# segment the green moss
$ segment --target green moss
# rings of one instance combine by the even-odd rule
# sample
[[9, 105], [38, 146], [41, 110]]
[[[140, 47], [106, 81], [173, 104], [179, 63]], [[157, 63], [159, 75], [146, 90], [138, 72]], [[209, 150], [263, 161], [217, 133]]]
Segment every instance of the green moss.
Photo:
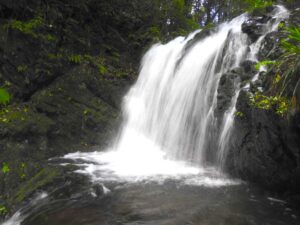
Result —
[[4, 216], [5, 215], [8, 213], [8, 210], [6, 206], [4, 205], [0, 205], [0, 215]]
[[78, 64], [82, 63], [82, 62], [84, 59], [82, 55], [77, 54], [73, 54], [73, 55], [68, 56], [68, 60], [73, 63]]
[[244, 117], [245, 115], [245, 114], [239, 111], [236, 111], [235, 114], [235, 116], [240, 117]]
[[73, 54], [71, 55], [67, 55], [68, 60], [73, 63], [78, 64], [88, 63], [93, 65], [94, 66], [98, 68], [98, 71], [101, 76], [103, 76], [108, 70], [105, 64], [105, 60], [103, 57], [99, 56], [92, 56], [88, 54], [83, 55], [77, 54]]
[[59, 170], [53, 168], [48, 167], [41, 169], [33, 178], [28, 181], [17, 190], [15, 196], [12, 198], [15, 203], [23, 201], [37, 190], [43, 187], [53, 181], [59, 174]]
[[4, 25], [4, 28], [9, 29], [17, 30], [27, 35], [29, 35], [34, 38], [40, 39], [44, 41], [51, 42], [56, 41], [56, 37], [52, 34], [46, 33], [47, 34], [43, 34], [38, 30], [41, 28], [45, 26], [46, 25], [44, 19], [40, 16], [35, 16], [34, 18], [27, 21], [13, 20], [8, 23], [9, 24]]
[[2, 88], [0, 88], [0, 104], [6, 105], [7, 104], [8, 104], [11, 98], [10, 94], [9, 93], [6, 89]]
[[25, 163], [23, 162], [22, 162], [19, 167], [19, 172], [18, 170], [19, 174], [19, 175], [21, 179], [25, 179], [26, 177], [26, 169], [27, 167]]
[[10, 168], [8, 164], [9, 163], [4, 162], [2, 166], [2, 169], [1, 170], [3, 174], [6, 174], [10, 172]]
[[11, 107], [7, 107], [1, 110], [0, 113], [0, 123], [8, 123], [13, 121], [18, 120], [24, 121], [28, 116], [28, 112], [29, 110], [27, 106], [13, 107], [12, 105]]
[[7, 28], [14, 29], [26, 34], [30, 35], [35, 38], [38, 38], [38, 34], [34, 31], [38, 28], [41, 27], [44, 22], [44, 20], [39, 16], [37, 16], [32, 19], [25, 22], [23, 21], [17, 20], [13, 20], [5, 26]]
[[55, 36], [51, 34], [47, 34], [45, 35], [41, 35], [41, 38], [46, 41], [49, 42], [53, 42], [57, 40]]
[[104, 75], [107, 71], [107, 69], [104, 65], [100, 64], [98, 66], [98, 70], [100, 75]]
[[51, 119], [44, 115], [36, 112], [32, 109], [25, 105], [11, 105], [5, 108], [0, 111], [0, 125], [3, 133], [12, 134], [9, 132], [20, 133], [26, 132], [30, 131], [40, 134], [45, 134], [54, 123]]
[[27, 71], [28, 67], [27, 65], [19, 65], [18, 67], [17, 65], [17, 70], [19, 73], [23, 73]]
[[247, 11], [256, 13], [262, 11], [260, 10], [264, 10], [266, 7], [271, 6], [273, 5], [273, 1], [271, 0], [245, 0], [245, 4], [246, 3], [248, 7], [247, 6]]
[[266, 96], [259, 92], [258, 92], [254, 94], [256, 95], [251, 96], [250, 99], [250, 103], [253, 107], [266, 110], [274, 110], [278, 115], [282, 116], [286, 114], [287, 114], [290, 109], [290, 102], [286, 98], [278, 96]]
[[64, 56], [60, 53], [54, 54], [55, 53], [50, 53], [46, 56], [51, 60], [58, 59], [62, 59], [63, 57]]
[[276, 65], [277, 63], [275, 61], [265, 60], [264, 61], [258, 62], [255, 66], [256, 70], [258, 70], [259, 71], [262, 66]]

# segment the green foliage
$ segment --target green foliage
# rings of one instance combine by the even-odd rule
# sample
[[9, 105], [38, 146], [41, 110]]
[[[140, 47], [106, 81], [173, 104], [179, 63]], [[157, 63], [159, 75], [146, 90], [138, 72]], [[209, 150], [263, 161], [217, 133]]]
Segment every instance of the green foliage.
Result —
[[38, 30], [41, 28], [44, 26], [45, 26], [45, 22], [43, 18], [41, 16], [37, 16], [32, 19], [27, 21], [13, 20], [8, 23], [9, 24], [4, 25], [4, 28], [9, 29], [17, 30], [23, 33], [31, 36], [34, 38], [38, 38], [45, 41], [50, 42], [52, 42], [56, 40], [56, 37], [53, 35], [48, 33], [44, 34], [43, 34]]
[[2, 169], [1, 169], [4, 175], [5, 174], [6, 174], [10, 172], [10, 168], [8, 164], [9, 163], [4, 162], [2, 166]]
[[11, 97], [7, 90], [3, 88], [0, 88], [0, 104], [4, 105], [8, 104], [11, 98]]
[[0, 215], [6, 215], [8, 212], [8, 210], [6, 206], [2, 205], [0, 205]]
[[82, 55], [80, 55], [76, 54], [78, 55], [73, 54], [75, 55], [70, 55], [68, 58], [70, 62], [74, 63], [79, 64], [83, 61], [83, 59]]
[[286, 25], [284, 21], [283, 21], [279, 23], [278, 28], [278, 29], [282, 29], [286, 27]]
[[28, 111], [29, 111], [28, 107], [24, 106], [20, 107], [9, 107], [3, 108], [0, 112], [0, 123], [9, 123], [13, 121], [24, 121], [27, 119], [28, 115]]
[[235, 114], [235, 116], [240, 117], [244, 117], [245, 115], [245, 114], [239, 111], [236, 111]]
[[184, 10], [185, 5], [185, 1], [183, 0], [173, 0], [174, 4], [174, 6], [178, 8], [178, 10]]
[[73, 63], [80, 64], [85, 63], [89, 63], [96, 67], [97, 67], [98, 71], [100, 75], [104, 75], [107, 71], [107, 67], [105, 65], [105, 60], [103, 57], [97, 56], [92, 56], [87, 54], [83, 55], [77, 54], [76, 55], [72, 55], [68, 56], [69, 61]]
[[27, 71], [28, 67], [27, 65], [19, 65], [18, 67], [17, 65], [17, 70], [19, 73], [23, 73]]
[[23, 161], [20, 165], [19, 170], [19, 175], [21, 179], [25, 179], [26, 177], [26, 165]]
[[154, 37], [160, 37], [161, 32], [159, 27], [157, 26], [153, 26], [149, 28], [149, 34]]
[[98, 70], [100, 75], [104, 75], [107, 71], [106, 67], [102, 64], [100, 62], [98, 65]]
[[83, 111], [83, 115], [86, 116], [89, 114], [90, 114], [91, 110], [87, 108]]
[[38, 34], [34, 31], [38, 28], [41, 27], [44, 22], [44, 20], [39, 16], [37, 16], [30, 20], [26, 22], [25, 22], [18, 20], [12, 20], [8, 25], [7, 23], [6, 28], [10, 28], [13, 29], [18, 30], [23, 33], [33, 36], [34, 38], [38, 38]]
[[279, 83], [281, 80], [281, 76], [278, 74], [276, 74], [273, 80], [273, 84], [275, 85]]
[[245, 0], [245, 4], [246, 3], [248, 7], [248, 11], [253, 12], [251, 11], [258, 10], [259, 10], [273, 5], [273, 1], [271, 0]]
[[250, 104], [254, 107], [261, 109], [268, 110], [274, 110], [278, 115], [282, 116], [288, 113], [288, 112], [290, 108], [290, 103], [287, 98], [276, 96], [266, 96], [259, 92], [258, 92], [251, 96], [250, 99]]
[[52, 42], [56, 41], [56, 37], [54, 35], [50, 34], [45, 34], [47, 35], [41, 35], [41, 38], [46, 41], [51, 42]]
[[300, 53], [300, 28], [296, 27], [287, 27], [286, 30], [288, 34], [288, 38], [284, 40], [281, 41], [281, 44], [286, 53], [286, 54], [291, 55], [299, 55]]
[[259, 71], [262, 66], [276, 65], [275, 64], [277, 63], [275, 61], [263, 60], [265, 61], [258, 62], [255, 66], [256, 70], [258, 70]]
[[[275, 65], [275, 71], [274, 76], [271, 83], [271, 87], [269, 87], [269, 92], [273, 93], [273, 95], [280, 96], [285, 96], [289, 99], [291, 103], [290, 110], [294, 112], [299, 104], [297, 102], [299, 98], [298, 92], [297, 90], [299, 86], [300, 80], [297, 72], [299, 67], [298, 63], [300, 58], [300, 27], [285, 27], [284, 30], [286, 33], [287, 38], [281, 41], [281, 46], [284, 53], [280, 56]], [[288, 104], [283, 103], [279, 104], [278, 109], [279, 112], [286, 110]]]
[[47, 56], [50, 60], [61, 59], [63, 58], [63, 54], [59, 53], [55, 54], [51, 53], [50, 52]]
[[21, 202], [23, 201], [35, 191], [39, 188], [40, 188], [51, 182], [59, 174], [59, 170], [52, 168], [46, 167], [42, 169], [37, 173], [37, 174], [32, 177], [22, 186], [19, 189], [16, 193], [14, 197], [13, 197], [15, 202]]

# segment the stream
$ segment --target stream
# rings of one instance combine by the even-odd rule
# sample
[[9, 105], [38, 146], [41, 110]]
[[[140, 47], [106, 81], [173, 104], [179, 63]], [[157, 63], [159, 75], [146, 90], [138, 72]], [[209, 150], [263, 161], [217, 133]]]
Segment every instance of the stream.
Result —
[[[78, 152], [63, 156], [57, 166], [76, 166], [69, 174], [77, 177], [72, 186], [67, 178], [63, 185], [69, 185], [64, 195], [60, 188], [49, 193], [45, 192], [39, 193], [2, 225], [295, 225], [300, 224], [300, 212], [291, 204], [275, 197], [257, 187], [229, 177], [223, 172], [223, 165], [226, 160], [227, 147], [234, 121], [235, 106], [240, 89], [249, 87], [241, 84], [237, 78], [232, 91], [232, 98], [221, 120], [215, 116], [218, 98], [218, 87], [222, 75], [237, 67], [245, 60], [257, 61], [256, 56], [265, 35], [277, 29], [278, 24], [289, 16], [289, 12], [279, 5], [270, 16], [272, 18], [265, 24], [263, 36], [254, 43], [249, 42], [247, 35], [241, 31], [241, 26], [247, 19], [246, 13], [219, 26], [208, 37], [202, 37], [201, 31], [195, 31], [187, 37], [179, 37], [165, 44], [156, 44], [147, 52], [142, 61], [139, 78], [124, 99], [123, 109], [124, 119], [118, 135], [107, 150], [85, 153]], [[80, 183], [84, 188], [79, 190], [75, 189]], [[87, 178], [89, 182], [82, 182]]]

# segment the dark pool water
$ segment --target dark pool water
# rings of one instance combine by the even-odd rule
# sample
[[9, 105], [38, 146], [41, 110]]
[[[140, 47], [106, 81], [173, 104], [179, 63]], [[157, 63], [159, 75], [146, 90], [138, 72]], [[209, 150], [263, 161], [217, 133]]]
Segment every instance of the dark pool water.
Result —
[[[184, 185], [177, 180], [168, 180], [162, 183], [152, 182], [123, 183], [111, 182], [103, 184], [111, 191], [100, 196], [92, 193], [89, 198], [85, 198], [73, 196], [72, 198], [61, 198], [49, 195], [39, 202], [27, 209], [26, 216], [23, 214], [23, 221], [21, 225], [133, 225], [247, 225], [300, 225], [299, 212], [286, 202], [271, 197], [259, 189], [246, 184], [218, 187], [206, 187], [200, 186]], [[9, 224], [19, 224], [14, 221]]]

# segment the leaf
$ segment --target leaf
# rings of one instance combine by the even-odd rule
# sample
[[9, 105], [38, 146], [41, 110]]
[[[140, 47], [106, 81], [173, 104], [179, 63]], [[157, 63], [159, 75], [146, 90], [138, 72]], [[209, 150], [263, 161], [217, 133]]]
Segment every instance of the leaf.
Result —
[[11, 97], [9, 93], [8, 93], [6, 89], [0, 88], [0, 104], [5, 104], [9, 103]]
[[4, 215], [8, 213], [8, 212], [7, 208], [3, 205], [0, 205], [0, 215]]
[[5, 175], [6, 174], [10, 172], [10, 169], [8, 163], [4, 162], [2, 167], [2, 171]]
[[256, 70], [261, 70], [259, 69], [263, 66], [273, 65], [277, 63], [274, 61], [265, 60], [265, 61], [258, 62], [255, 66]]

